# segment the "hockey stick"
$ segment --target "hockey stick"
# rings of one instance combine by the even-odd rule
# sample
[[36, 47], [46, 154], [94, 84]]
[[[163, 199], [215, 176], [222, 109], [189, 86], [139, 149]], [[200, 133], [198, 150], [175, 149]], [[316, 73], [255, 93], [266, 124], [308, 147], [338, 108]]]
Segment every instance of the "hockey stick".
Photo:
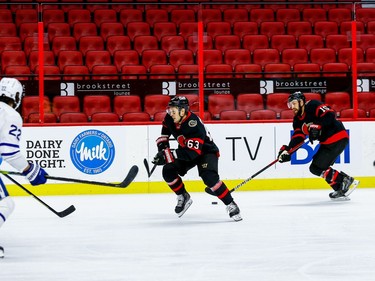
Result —
[[[254, 174], [250, 177], [246, 179], [242, 182], [230, 190], [230, 193], [234, 192], [236, 190], [254, 178], [266, 170], [273, 165], [278, 162], [278, 158], [277, 158], [270, 163]], [[308, 142], [309, 139], [307, 138], [306, 140], [300, 143], [299, 144], [288, 151], [289, 154], [292, 154], [297, 150], [303, 145]], [[205, 187], [205, 192], [211, 195], [216, 196], [216, 195], [209, 187]]]
[[[138, 173], [138, 166], [134, 165], [135, 166], [132, 166], [124, 180], [120, 183], [111, 183], [94, 181], [78, 179], [71, 178], [61, 177], [46, 175], [45, 177], [48, 179], [62, 181], [81, 183], [86, 184], [97, 185], [113, 187], [118, 188], [126, 188], [134, 179]], [[0, 173], [5, 175], [18, 175], [23, 176], [23, 174], [18, 172], [0, 170]]]
[[43, 201], [38, 197], [31, 192], [22, 185], [15, 180], [10, 176], [8, 174], [4, 174], [4, 176], [8, 178], [10, 180], [15, 184], [26, 192], [39, 202], [46, 207], [55, 214], [61, 218], [67, 216], [72, 213], [76, 210], [74, 206], [75, 205], [72, 205], [66, 209], [60, 212], [57, 211], [51, 207]]
[[151, 170], [150, 172], [150, 170], [148, 162], [146, 158], [145, 158], [143, 162], [144, 162], [144, 165], [146, 169], [149, 179], [150, 178], [157, 166], [155, 163]]

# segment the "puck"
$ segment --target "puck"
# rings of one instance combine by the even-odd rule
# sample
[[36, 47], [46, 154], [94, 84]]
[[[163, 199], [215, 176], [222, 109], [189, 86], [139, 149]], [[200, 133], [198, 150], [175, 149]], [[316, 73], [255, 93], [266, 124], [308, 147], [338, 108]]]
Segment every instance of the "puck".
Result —
[[217, 205], [219, 203], [215, 201], [214, 202], [213, 200], [212, 205]]

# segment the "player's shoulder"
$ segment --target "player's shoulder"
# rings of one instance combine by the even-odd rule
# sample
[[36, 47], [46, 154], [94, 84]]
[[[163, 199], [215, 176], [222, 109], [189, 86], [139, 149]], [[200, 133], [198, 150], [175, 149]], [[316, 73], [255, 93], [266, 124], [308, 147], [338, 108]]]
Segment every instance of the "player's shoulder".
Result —
[[3, 120], [7, 120], [8, 122], [19, 123], [17, 124], [22, 124], [22, 119], [20, 115], [17, 111], [7, 104], [2, 102], [0, 102], [0, 119]]
[[195, 127], [202, 124], [202, 122], [199, 116], [194, 113], [190, 111], [189, 114], [188, 118], [187, 118], [186, 122], [189, 127]]

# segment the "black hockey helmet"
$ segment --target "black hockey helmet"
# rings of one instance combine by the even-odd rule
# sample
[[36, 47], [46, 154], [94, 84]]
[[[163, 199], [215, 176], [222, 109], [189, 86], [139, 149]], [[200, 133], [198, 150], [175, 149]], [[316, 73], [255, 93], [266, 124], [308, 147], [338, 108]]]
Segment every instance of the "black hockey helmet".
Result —
[[175, 96], [169, 101], [168, 106], [169, 107], [178, 107], [180, 111], [183, 107], [185, 110], [185, 112], [189, 111], [189, 103], [188, 99], [184, 96]]
[[293, 93], [288, 97], [288, 105], [294, 100], [302, 100], [304, 104], [306, 101], [306, 99], [304, 95], [301, 91], [297, 91]]

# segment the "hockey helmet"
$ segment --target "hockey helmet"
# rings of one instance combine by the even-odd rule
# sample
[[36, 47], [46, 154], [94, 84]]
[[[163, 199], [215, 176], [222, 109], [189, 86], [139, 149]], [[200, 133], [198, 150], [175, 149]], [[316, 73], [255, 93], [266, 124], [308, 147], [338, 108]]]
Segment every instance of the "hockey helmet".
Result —
[[17, 109], [20, 104], [22, 96], [23, 91], [23, 87], [22, 85], [17, 79], [13, 78], [2, 78], [0, 81], [0, 97], [6, 97], [14, 101], [14, 108]]
[[175, 96], [169, 101], [168, 106], [169, 107], [177, 107], [180, 111], [183, 107], [185, 110], [186, 113], [189, 109], [189, 103], [188, 99], [184, 96]]
[[306, 99], [304, 95], [301, 91], [297, 91], [289, 95], [288, 100], [288, 107], [291, 108], [290, 103], [295, 100], [300, 101], [298, 100], [302, 100], [304, 104], [306, 100]]

